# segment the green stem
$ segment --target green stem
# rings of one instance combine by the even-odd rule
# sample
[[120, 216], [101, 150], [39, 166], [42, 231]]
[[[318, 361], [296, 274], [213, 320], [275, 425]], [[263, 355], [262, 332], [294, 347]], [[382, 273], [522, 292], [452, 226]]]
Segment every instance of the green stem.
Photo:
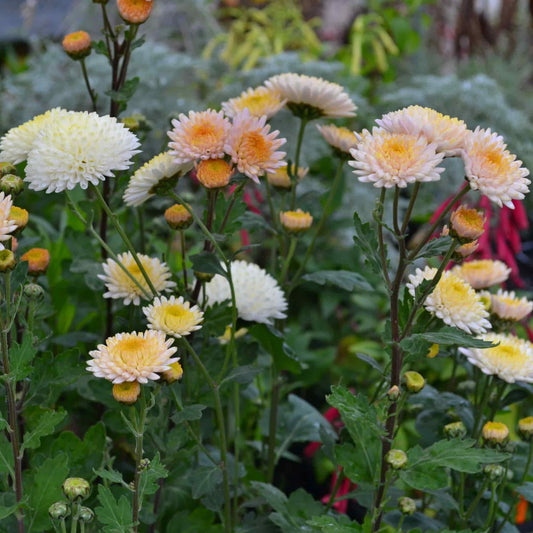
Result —
[[475, 423], [473, 432], [472, 437], [477, 440], [481, 432], [483, 426], [484, 412], [490, 397], [493, 380], [493, 376], [486, 376], [485, 386], [482, 391], [481, 396], [481, 401], [477, 409], [477, 417]]
[[60, 521], [61, 527], [61, 533], [67, 533], [66, 525], [65, 520], [66, 519], [61, 519], [61, 523]]
[[77, 533], [77, 527], [79, 519], [80, 505], [78, 501], [75, 505], [76, 505], [76, 509], [74, 514], [73, 515], [71, 525], [71, 533]]
[[138, 219], [139, 223], [139, 229], [140, 235], [139, 248], [141, 253], [145, 253], [146, 247], [145, 234], [144, 213], [142, 205], [141, 207], [137, 208]]
[[180, 230], [180, 240], [181, 254], [182, 266], [183, 278], [185, 289], [185, 291], [187, 291], [188, 285], [187, 273], [186, 256], [186, 251], [185, 232], [182, 230]]
[[280, 276], [280, 284], [283, 285], [285, 281], [294, 253], [296, 249], [297, 242], [297, 238], [295, 236], [291, 236], [290, 244], [288, 253], [284, 262]]
[[274, 475], [275, 461], [276, 434], [277, 430], [277, 418], [279, 405], [281, 384], [279, 374], [274, 362], [272, 365], [272, 387], [270, 411], [269, 424], [268, 449], [267, 472], [267, 476], [266, 478], [268, 483], [272, 483]]
[[494, 513], [495, 511], [495, 501], [496, 485], [495, 483], [491, 483], [491, 494], [490, 501], [489, 510], [483, 529], [487, 529], [492, 522]]
[[335, 500], [337, 493], [344, 478], [344, 473], [341, 469], [337, 475], [337, 479], [326, 506], [325, 511], [326, 514], [335, 502]]
[[414, 186], [408, 206], [404, 216], [404, 219], [401, 228], [401, 234], [404, 235], [407, 229], [411, 216], [417, 197], [421, 184], [421, 182], [416, 182]]
[[490, 480], [487, 476], [484, 480], [475, 498], [468, 509], [466, 514], [464, 517], [465, 522], [468, 523], [468, 521], [472, 515], [483, 495], [490, 482]]
[[526, 479], [532, 462], [533, 454], [533, 440], [530, 440], [529, 447], [528, 457], [524, 471], [521, 479], [520, 484], [523, 484]]
[[389, 275], [387, 261], [386, 251], [384, 242], [383, 227], [382, 221], [384, 209], [384, 205], [386, 194], [387, 189], [383, 187], [381, 190], [379, 201], [379, 217], [377, 221], [378, 240], [381, 263], [382, 268], [384, 276], [388, 288], [390, 291], [391, 285], [390, 277]]
[[291, 200], [290, 207], [292, 211], [295, 205], [296, 197], [296, 189], [298, 182], [298, 173], [300, 157], [301, 149], [302, 144], [304, 135], [305, 128], [309, 120], [302, 118], [301, 119], [297, 142], [294, 165], [292, 169], [289, 169], [292, 175], [290, 176], [292, 181]]
[[89, 80], [84, 57], [80, 61], [82, 71], [84, 79], [92, 104], [92, 108], [95, 113], [97, 110], [97, 106], [96, 102], [97, 100], [97, 96], [95, 92], [92, 88]]

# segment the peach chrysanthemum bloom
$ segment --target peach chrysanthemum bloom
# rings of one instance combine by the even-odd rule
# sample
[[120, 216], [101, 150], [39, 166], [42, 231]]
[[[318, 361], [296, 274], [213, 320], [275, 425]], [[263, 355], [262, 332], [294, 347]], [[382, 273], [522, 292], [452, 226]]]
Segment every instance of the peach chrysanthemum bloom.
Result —
[[463, 205], [462, 205], [451, 213], [450, 219], [451, 233], [463, 242], [476, 241], [484, 232], [485, 218], [482, 212], [478, 211], [475, 209], [470, 209]]
[[332, 124], [327, 125], [317, 125], [317, 128], [320, 132], [328, 144], [334, 148], [334, 149], [342, 154], [350, 154], [350, 149], [355, 148], [358, 142], [358, 140], [354, 132], [344, 127], [338, 127]]
[[302, 211], [300, 208], [295, 211], [290, 211], [280, 212], [280, 220], [282, 225], [287, 231], [296, 233], [305, 231], [309, 229], [313, 221], [313, 217], [307, 212]]
[[209, 159], [201, 161], [197, 166], [196, 171], [196, 177], [201, 184], [208, 189], [224, 187], [229, 184], [230, 179], [234, 172], [234, 168], [227, 162], [223, 159]]
[[[102, 264], [104, 273], [97, 276], [105, 282], [107, 290], [104, 294], [104, 298], [123, 299], [125, 305], [132, 303], [139, 306], [141, 298], [147, 299], [146, 295], [140, 288], [123, 270], [113, 259], [109, 258]], [[177, 285], [171, 280], [171, 274], [166, 264], [157, 258], [148, 256], [143, 254], [137, 254], [142, 265], [157, 292], [167, 292]], [[146, 293], [150, 294], [150, 289], [139, 267], [132, 256], [131, 251], [118, 255], [118, 259], [121, 263], [137, 281]]]
[[491, 310], [495, 315], [504, 320], [520, 321], [527, 317], [533, 310], [533, 302], [529, 301], [524, 297], [518, 298], [513, 291], [504, 291], [500, 288], [496, 294], [490, 294], [491, 306]]
[[[291, 180], [288, 174], [288, 168], [286, 162], [283, 165], [276, 169], [274, 173], [267, 173], [266, 177], [269, 184], [280, 189], [290, 189], [292, 185]], [[309, 170], [307, 167], [298, 167], [297, 172], [297, 180], [300, 181], [306, 176]]]
[[469, 242], [457, 247], [454, 253], [457, 260], [460, 261], [476, 252], [479, 246], [479, 240], [474, 240], [476, 241]]
[[11, 195], [5, 195], [3, 191], [0, 194], [0, 250], [4, 250], [4, 246], [1, 241], [7, 241], [12, 237], [11, 233], [13, 233], [17, 228], [16, 221], [14, 221], [11, 216], [12, 203], [12, 199]]
[[488, 260], [475, 260], [466, 262], [458, 266], [453, 267], [452, 272], [469, 283], [476, 290], [490, 287], [505, 282], [512, 271], [503, 261], [487, 259]]
[[402, 109], [383, 115], [381, 119], [377, 119], [376, 123], [388, 132], [405, 134], [417, 136], [423, 135], [429, 143], [435, 143], [437, 152], [443, 152], [447, 155], [457, 155], [467, 133], [466, 124], [462, 120], [441, 114], [433, 109], [416, 105], [412, 105]]
[[281, 98], [276, 92], [263, 86], [255, 88], [250, 88], [243, 92], [239, 97], [233, 98], [221, 104], [222, 109], [227, 117], [233, 118], [245, 109], [248, 109], [250, 115], [258, 118], [264, 115], [270, 118], [274, 115], [284, 106], [286, 101]]
[[266, 173], [272, 173], [285, 164], [282, 160], [287, 153], [276, 150], [287, 142], [285, 138], [277, 138], [279, 134], [278, 130], [270, 132], [270, 125], [266, 125], [266, 116], [259, 118], [251, 116], [250, 112], [246, 109], [234, 117], [232, 127], [225, 146], [225, 150], [230, 156], [240, 172], [244, 174], [258, 184], [258, 177]]
[[466, 356], [470, 363], [476, 366], [484, 373], [490, 375], [496, 375], [501, 379], [509, 383], [513, 383], [516, 381], [533, 382], [533, 345], [528, 341], [512, 335], [504, 334], [489, 333], [480, 337], [483, 340], [491, 342], [499, 345], [483, 349], [479, 348], [460, 348], [460, 351]]
[[389, 133], [382, 129], [374, 127], [371, 133], [365, 129], [358, 137], [358, 145], [350, 150], [353, 160], [348, 163], [355, 169], [353, 173], [358, 176], [359, 181], [373, 183], [374, 187], [406, 187], [409, 183], [438, 181], [444, 168], [436, 166], [443, 161], [444, 154], [436, 152], [436, 144], [428, 144], [425, 138], [403, 134]]
[[153, 7], [153, 0], [117, 0], [117, 6], [120, 16], [127, 22], [131, 24], [140, 24], [145, 22], [150, 15]]
[[270, 78], [265, 82], [265, 86], [274, 91], [287, 101], [286, 105], [296, 116], [309, 120], [324, 117], [337, 118], [354, 116], [357, 108], [341, 85], [327, 81], [321, 78], [293, 73], [284, 73]]
[[522, 161], [518, 160], [515, 155], [509, 152], [503, 138], [489, 129], [485, 130], [478, 127], [472, 132], [468, 132], [464, 142], [463, 156], [466, 176], [472, 189], [477, 190], [499, 206], [505, 205], [514, 210], [513, 200], [522, 200], [529, 189], [530, 180], [526, 178], [530, 171], [522, 166]]
[[63, 50], [73, 59], [81, 59], [87, 56], [91, 53], [91, 39], [88, 33], [84, 31], [79, 31], [70, 33], [65, 36], [62, 42]]
[[159, 374], [171, 369], [170, 365], [179, 361], [177, 357], [172, 357], [178, 349], [172, 346], [174, 339], [165, 339], [165, 333], [158, 331], [149, 330], [142, 333], [120, 333], [107, 339], [105, 344], [98, 345], [96, 350], [90, 351], [89, 355], [93, 358], [88, 361], [87, 370], [97, 377], [102, 377], [115, 384], [137, 381], [139, 383], [144, 384], [151, 380], [159, 380]]
[[224, 149], [231, 126], [229, 120], [225, 118], [222, 111], [207, 110], [202, 112], [190, 111], [188, 116], [180, 114], [178, 120], [172, 119], [173, 129], [167, 133], [172, 142], [169, 142], [170, 152], [178, 163], [185, 163], [200, 160], [224, 158]]
[[49, 265], [50, 259], [50, 254], [47, 249], [39, 248], [32, 248], [22, 255], [21, 261], [28, 261], [28, 272], [30, 275], [37, 276], [46, 273]]
[[[481, 334], [492, 327], [488, 319], [489, 314], [485, 308], [481, 298], [469, 284], [451, 272], [451, 270], [443, 273], [436, 286], [426, 299], [423, 305], [427, 311], [441, 319], [447, 325], [456, 327], [468, 333]], [[434, 268], [427, 267], [423, 270], [417, 268], [414, 275], [410, 275], [407, 286], [411, 295], [415, 297], [416, 289], [424, 280], [433, 280], [438, 270]]]

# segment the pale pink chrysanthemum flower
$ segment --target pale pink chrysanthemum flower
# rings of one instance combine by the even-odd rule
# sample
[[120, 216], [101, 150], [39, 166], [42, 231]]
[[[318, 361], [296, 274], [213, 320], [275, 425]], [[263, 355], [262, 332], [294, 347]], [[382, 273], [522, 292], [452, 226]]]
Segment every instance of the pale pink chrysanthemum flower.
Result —
[[[12, 237], [11, 233], [17, 229], [17, 223], [10, 218], [10, 214], [12, 206], [12, 199], [11, 195], [5, 195], [4, 192], [0, 192], [0, 241], [7, 241]], [[0, 250], [4, 250], [4, 245], [0, 242]]]

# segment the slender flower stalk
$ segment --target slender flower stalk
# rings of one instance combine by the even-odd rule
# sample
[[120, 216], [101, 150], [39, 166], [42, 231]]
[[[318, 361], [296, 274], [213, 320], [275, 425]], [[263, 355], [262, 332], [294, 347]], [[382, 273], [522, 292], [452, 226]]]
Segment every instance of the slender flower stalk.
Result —
[[85, 62], [85, 58], [81, 58], [80, 63], [83, 75], [87, 90], [91, 99], [92, 106], [92, 110], [96, 112], [97, 110], [97, 95], [95, 91], [91, 86], [87, 71]]
[[133, 485], [133, 494], [132, 515], [133, 529], [134, 533], [138, 533], [139, 521], [139, 514], [142, 503], [140, 500], [140, 485], [141, 463], [143, 456], [143, 442], [147, 410], [146, 401], [142, 387], [139, 402], [139, 411], [138, 415], [135, 406], [131, 406], [131, 416], [132, 424], [135, 429], [134, 438], [135, 436], [135, 469]]
[[296, 195], [296, 189], [298, 182], [298, 174], [299, 164], [300, 158], [301, 148], [303, 141], [305, 129], [309, 121], [305, 118], [301, 118], [299, 131], [297, 141], [294, 164], [291, 169], [290, 165], [287, 167], [292, 184], [291, 199], [290, 207], [292, 211], [295, 207]]

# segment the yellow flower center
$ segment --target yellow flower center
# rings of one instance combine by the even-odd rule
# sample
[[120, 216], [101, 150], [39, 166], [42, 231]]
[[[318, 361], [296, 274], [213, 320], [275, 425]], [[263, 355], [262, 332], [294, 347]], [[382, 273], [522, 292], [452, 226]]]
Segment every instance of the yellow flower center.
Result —
[[267, 140], [259, 131], [252, 131], [244, 133], [241, 143], [240, 150], [241, 156], [247, 160], [251, 164], [264, 162], [269, 160], [272, 152], [272, 143]]
[[265, 92], [261, 94], [255, 94], [244, 96], [236, 103], [236, 107], [241, 111], [247, 108], [252, 116], [260, 116], [264, 110], [279, 103], [279, 100], [269, 92]]
[[414, 139], [405, 138], [401, 139], [396, 136], [394, 137], [384, 139], [381, 148], [381, 154], [383, 159], [387, 162], [389, 166], [396, 170], [400, 170], [411, 164], [414, 156]]

